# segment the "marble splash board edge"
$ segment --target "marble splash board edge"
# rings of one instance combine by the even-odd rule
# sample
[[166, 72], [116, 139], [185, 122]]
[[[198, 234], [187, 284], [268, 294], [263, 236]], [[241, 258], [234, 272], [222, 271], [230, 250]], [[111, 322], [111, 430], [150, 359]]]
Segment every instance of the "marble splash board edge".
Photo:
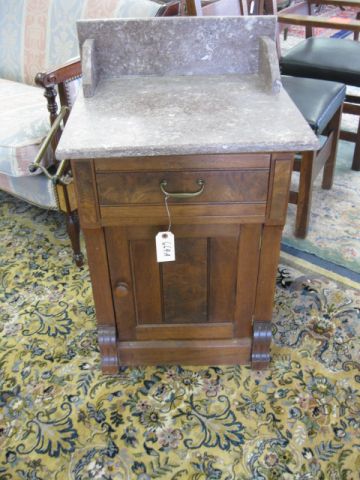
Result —
[[251, 17], [178, 17], [135, 19], [79, 20], [77, 26], [82, 57], [84, 97], [91, 97], [95, 92], [99, 79], [118, 78], [125, 75], [167, 76], [182, 75], [260, 74], [264, 81], [264, 90], [278, 93], [281, 83], [275, 45], [276, 21], [275, 16], [253, 16]]

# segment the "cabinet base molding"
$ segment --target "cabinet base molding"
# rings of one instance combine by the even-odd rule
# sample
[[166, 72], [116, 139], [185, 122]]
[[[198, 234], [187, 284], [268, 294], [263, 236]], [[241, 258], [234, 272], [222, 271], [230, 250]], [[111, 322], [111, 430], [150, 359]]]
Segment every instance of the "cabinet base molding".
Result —
[[121, 365], [131, 365], [129, 366], [142, 365], [176, 364], [191, 365], [223, 365], [250, 364], [251, 338], [244, 338], [237, 340], [229, 340], [177, 341], [170, 341], [118, 342], [118, 354]]
[[254, 321], [253, 326], [253, 342], [252, 347], [251, 358], [252, 368], [258, 370], [264, 369], [269, 367], [270, 357], [270, 347], [272, 336], [271, 328], [272, 330], [271, 322], [267, 321]]

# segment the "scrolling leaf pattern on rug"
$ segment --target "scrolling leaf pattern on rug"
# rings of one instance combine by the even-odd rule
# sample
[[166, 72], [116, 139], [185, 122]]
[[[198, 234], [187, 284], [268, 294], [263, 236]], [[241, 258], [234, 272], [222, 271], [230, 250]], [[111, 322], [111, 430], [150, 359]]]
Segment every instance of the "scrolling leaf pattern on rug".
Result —
[[360, 470], [360, 389], [359, 356], [360, 292], [326, 278], [282, 265], [279, 269], [274, 313], [271, 369], [261, 373], [253, 371], [247, 366], [216, 366], [192, 367], [170, 366], [121, 368], [118, 376], [101, 375], [90, 281], [87, 268], [79, 269], [73, 265], [62, 216], [53, 212], [43, 212], [1, 193], [0, 293], [0, 480], [117, 480], [121, 479], [140, 480], [263, 480], [267, 479], [322, 480], [355, 480]]

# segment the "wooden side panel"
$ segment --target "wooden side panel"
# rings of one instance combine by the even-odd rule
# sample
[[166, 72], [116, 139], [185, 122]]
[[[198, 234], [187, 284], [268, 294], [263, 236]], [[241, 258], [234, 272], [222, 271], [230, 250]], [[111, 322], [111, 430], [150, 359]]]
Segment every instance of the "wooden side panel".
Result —
[[176, 261], [163, 263], [161, 266], [162, 272], [162, 287], [163, 297], [164, 323], [194, 323], [207, 321], [208, 281], [207, 267], [208, 247], [206, 239], [178, 239], [176, 242]]
[[162, 322], [162, 311], [160, 273], [160, 267], [156, 260], [155, 237], [151, 240], [130, 240], [129, 244], [130, 248], [132, 264], [132, 276], [134, 280], [135, 300], [137, 308], [137, 324], [154, 324]]
[[[129, 250], [128, 240], [123, 229], [119, 227], [117, 228], [109, 228], [105, 229], [106, 241], [107, 246], [111, 279], [111, 286], [114, 297], [114, 304], [117, 321], [119, 339], [124, 340], [134, 339], [136, 322], [134, 295], [133, 294], [133, 280], [131, 270]], [[127, 285], [127, 291], [122, 295], [116, 295], [116, 289], [119, 284]], [[101, 286], [99, 286], [100, 292], [102, 291]]]
[[103, 373], [117, 373], [118, 369], [117, 349], [116, 345], [117, 333], [114, 310], [111, 284], [109, 276], [109, 273], [104, 235], [102, 229], [90, 229], [92, 230], [83, 229], [88, 256], [88, 261], [93, 289], [93, 293], [99, 334], [99, 343], [101, 354]]
[[259, 267], [260, 243], [263, 225], [255, 224], [253, 225], [245, 225], [241, 226], [240, 234], [238, 260], [237, 263], [237, 280], [236, 303], [234, 318], [234, 335], [239, 338], [251, 336], [252, 331], [252, 318], [254, 310], [257, 286]]
[[237, 234], [233, 238], [219, 237], [209, 239], [209, 270], [208, 274], [209, 278], [209, 322], [232, 322], [234, 317], [236, 280], [237, 272], [238, 243], [239, 231], [239, 226], [237, 226]]
[[284, 224], [286, 217], [292, 169], [293, 167], [293, 155], [289, 154], [276, 154], [273, 158], [270, 177], [270, 184], [268, 205], [267, 212], [267, 223], [272, 224]]
[[99, 226], [98, 204], [96, 192], [95, 177], [93, 169], [93, 162], [90, 160], [86, 161], [72, 161], [72, 171], [74, 176], [76, 191], [78, 202], [78, 207], [80, 222], [82, 228], [90, 228]]
[[261, 321], [271, 321], [274, 300], [275, 286], [280, 249], [280, 244], [282, 232], [282, 227], [276, 226], [264, 226], [262, 238], [260, 257], [260, 264], [255, 307], [254, 320]]
[[264, 226], [262, 238], [260, 257], [260, 265], [254, 313], [253, 322], [253, 338], [251, 358], [253, 369], [263, 369], [269, 367], [270, 357], [271, 333], [271, 324], [274, 299], [276, 278], [280, 249], [280, 244], [282, 232], [282, 226]]

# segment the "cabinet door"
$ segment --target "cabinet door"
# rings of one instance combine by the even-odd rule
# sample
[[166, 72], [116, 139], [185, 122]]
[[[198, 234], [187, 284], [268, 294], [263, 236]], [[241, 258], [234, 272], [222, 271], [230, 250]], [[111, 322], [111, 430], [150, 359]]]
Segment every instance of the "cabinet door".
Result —
[[105, 232], [117, 323], [119, 341], [149, 340], [228, 339], [250, 335], [258, 265], [258, 255], [261, 229], [261, 225], [197, 225], [191, 226], [175, 225], [172, 230], [175, 236], [176, 261], [160, 263], [156, 262], [155, 236], [161, 228], [152, 226], [116, 227], [105, 228]]

